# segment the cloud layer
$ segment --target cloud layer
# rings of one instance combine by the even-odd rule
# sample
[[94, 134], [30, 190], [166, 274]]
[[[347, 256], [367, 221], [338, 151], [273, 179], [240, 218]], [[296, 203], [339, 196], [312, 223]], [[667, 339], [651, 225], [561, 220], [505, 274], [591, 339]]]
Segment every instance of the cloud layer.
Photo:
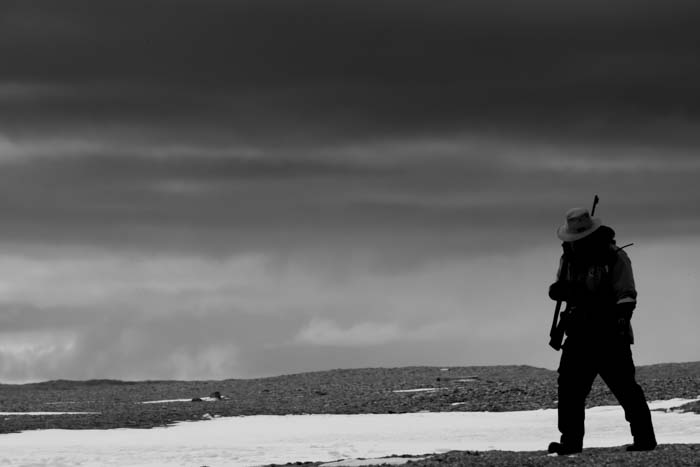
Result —
[[[611, 5], [604, 2], [559, 3], [546, 0], [528, 2], [492, 1], [433, 3], [425, 1], [305, 1], [291, 3], [279, 0], [232, 2], [183, 0], [96, 6], [93, 2], [72, 0], [58, 7], [49, 1], [3, 5], [0, 42], [4, 66], [0, 74], [1, 122], [12, 134], [133, 132], [137, 138], [146, 124], [152, 137], [201, 142], [237, 141], [255, 145], [315, 145], [322, 141], [373, 139], [410, 132], [430, 135], [462, 128], [588, 140], [592, 136], [615, 140], [659, 140], [674, 144], [697, 143], [696, 132], [673, 123], [697, 120], [696, 20], [700, 13], [696, 2], [648, 0]], [[639, 131], [651, 125], [653, 133]]]
[[329, 367], [426, 364], [513, 363], [556, 364], [542, 344], [551, 306], [544, 295], [559, 252], [554, 232], [566, 210], [600, 195], [599, 215], [616, 229], [620, 243], [635, 242], [634, 260], [653, 320], [641, 323], [641, 340], [652, 321], [666, 340], [662, 350], [639, 350], [645, 361], [691, 358], [697, 351], [674, 337], [675, 321], [658, 321], [654, 310], [677, 309], [680, 321], [691, 322], [698, 263], [693, 257], [700, 229], [698, 109], [700, 73], [696, 58], [700, 6], [694, 1], [555, 2], [550, 0], [445, 2], [409, 1], [163, 1], [104, 3], [70, 1], [4, 2], [0, 10], [0, 278], [0, 379], [224, 377], [271, 374]]
[[[0, 371], [5, 382], [43, 379], [112, 377], [130, 379], [251, 377], [327, 368], [364, 366], [489, 364], [522, 363], [553, 367], [557, 356], [546, 347], [547, 328], [553, 304], [543, 293], [552, 277], [557, 258], [555, 248], [538, 248], [517, 254], [464, 255], [398, 270], [387, 269], [376, 257], [353, 255], [338, 262], [338, 257], [294, 255], [283, 260], [265, 255], [210, 259], [170, 256], [144, 258], [82, 254], [80, 260], [44, 255], [1, 259], [3, 300], [0, 307]], [[636, 354], [640, 362], [691, 360], [698, 350], [693, 337], [697, 317], [687, 305], [695, 300], [693, 284], [697, 281], [697, 238], [689, 238], [672, 245], [661, 241], [631, 248], [640, 292], [640, 304], [634, 318], [639, 347]]]

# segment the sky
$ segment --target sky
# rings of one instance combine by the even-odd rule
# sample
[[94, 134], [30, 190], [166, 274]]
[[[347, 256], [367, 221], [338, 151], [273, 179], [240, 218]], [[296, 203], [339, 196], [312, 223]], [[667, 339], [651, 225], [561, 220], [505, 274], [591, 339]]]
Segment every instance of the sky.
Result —
[[0, 5], [0, 295], [0, 382], [17, 382], [64, 378], [175, 379], [246, 378], [334, 368], [425, 365], [526, 364], [556, 369], [559, 355], [546, 345], [554, 304], [546, 296], [562, 249], [555, 233], [569, 207], [590, 206], [594, 193], [602, 198], [596, 213], [617, 232], [618, 244], [628, 244], [640, 297], [634, 320], [637, 364], [697, 360], [700, 354], [698, 300], [700, 280], [700, 65], [698, 60], [700, 5], [695, 0], [575, 1], [254, 0], [46, 1], [3, 1]]

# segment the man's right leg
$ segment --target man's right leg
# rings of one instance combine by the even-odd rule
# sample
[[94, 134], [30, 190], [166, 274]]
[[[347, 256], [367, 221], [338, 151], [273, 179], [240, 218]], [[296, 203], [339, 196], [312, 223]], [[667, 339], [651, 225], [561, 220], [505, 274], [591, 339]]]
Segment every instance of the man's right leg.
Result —
[[653, 450], [657, 445], [653, 427], [651, 415], [643, 390], [635, 380], [635, 369], [629, 344], [619, 343], [611, 346], [606, 353], [608, 357], [602, 366], [600, 372], [601, 376], [623, 407], [626, 419], [630, 424], [634, 442], [627, 450]]
[[[567, 453], [580, 452], [583, 446], [585, 411], [585, 402], [597, 373], [592, 357], [581, 344], [569, 338], [564, 346], [559, 368], [558, 387], [558, 427], [561, 434], [560, 447], [561, 453]], [[553, 452], [557, 452], [556, 448]]]

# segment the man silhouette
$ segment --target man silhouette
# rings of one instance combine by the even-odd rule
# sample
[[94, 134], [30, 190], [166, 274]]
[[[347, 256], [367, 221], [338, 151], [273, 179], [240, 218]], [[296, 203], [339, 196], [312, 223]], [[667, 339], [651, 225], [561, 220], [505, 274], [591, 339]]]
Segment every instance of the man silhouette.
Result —
[[649, 409], [642, 388], [635, 382], [635, 370], [631, 349], [633, 338], [630, 322], [637, 298], [630, 259], [622, 249], [616, 246], [614, 229], [604, 225], [585, 208], [575, 208], [566, 213], [566, 223], [557, 229], [557, 235], [563, 242], [564, 252], [562, 256], [556, 282], [549, 287], [549, 296], [554, 300], [567, 302], [570, 312], [566, 320], [566, 335], [558, 373], [558, 427], [561, 433], [560, 441], [549, 444], [549, 452], [565, 455], [581, 452], [584, 434], [585, 401], [596, 376], [600, 375], [622, 406], [633, 436], [633, 444], [626, 449], [632, 451], [653, 450], [657, 445]]

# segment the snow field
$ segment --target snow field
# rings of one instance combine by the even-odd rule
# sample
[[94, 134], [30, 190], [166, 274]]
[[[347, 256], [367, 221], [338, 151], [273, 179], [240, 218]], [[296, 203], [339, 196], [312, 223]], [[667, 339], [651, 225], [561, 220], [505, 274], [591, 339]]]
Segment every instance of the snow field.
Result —
[[[473, 412], [337, 415], [316, 415], [223, 417], [205, 421], [183, 422], [169, 428], [93, 430], [38, 430], [0, 436], [0, 466], [102, 467], [121, 466], [143, 467], [246, 466], [308, 460], [329, 462], [341, 459], [374, 458], [395, 454], [420, 455], [453, 450], [512, 450], [519, 451], [542, 450], [559, 436], [556, 426], [556, 410], [545, 410], [510, 412]], [[631, 437], [620, 406], [605, 406], [587, 410], [585, 447], [606, 447], [631, 443]], [[659, 443], [700, 443], [700, 416], [692, 413], [653, 411], [652, 415]], [[649, 403], [652, 410], [666, 410], [691, 401], [676, 399]]]

